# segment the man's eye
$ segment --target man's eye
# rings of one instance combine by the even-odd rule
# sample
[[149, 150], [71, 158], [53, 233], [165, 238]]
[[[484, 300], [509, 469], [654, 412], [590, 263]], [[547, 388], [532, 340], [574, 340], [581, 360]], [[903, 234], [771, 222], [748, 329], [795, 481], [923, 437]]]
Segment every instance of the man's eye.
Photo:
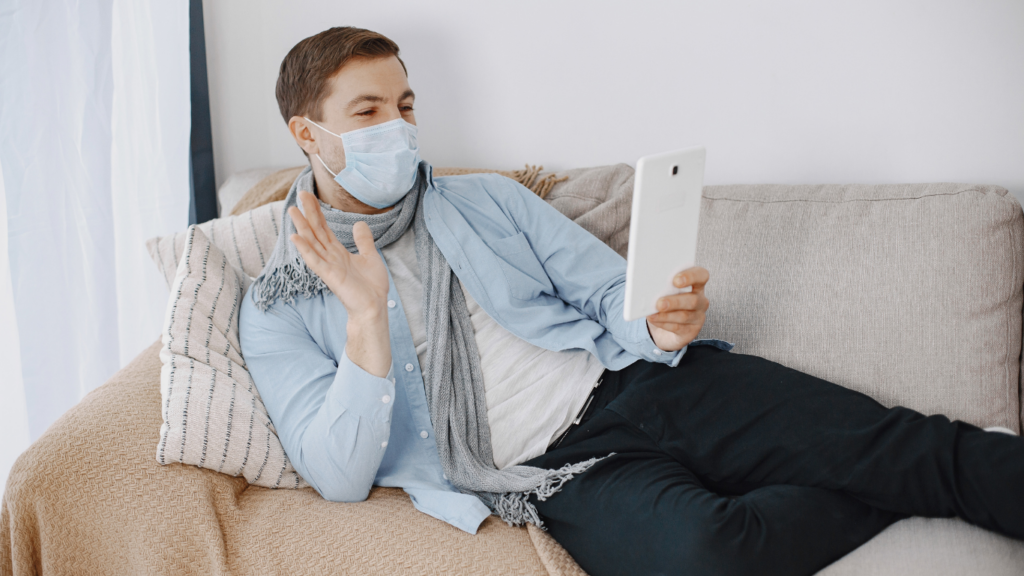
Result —
[[414, 110], [412, 106], [406, 106], [402, 108], [404, 112], [405, 111], [412, 111]]
[[356, 113], [359, 115], [367, 116], [372, 114], [375, 111], [373, 110], [367, 110], [362, 112]]

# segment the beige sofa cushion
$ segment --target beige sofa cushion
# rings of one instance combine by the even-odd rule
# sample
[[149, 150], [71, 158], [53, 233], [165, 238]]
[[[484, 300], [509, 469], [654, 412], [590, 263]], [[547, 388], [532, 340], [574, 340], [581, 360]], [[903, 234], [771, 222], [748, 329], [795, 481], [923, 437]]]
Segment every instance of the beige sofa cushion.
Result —
[[966, 576], [973, 575], [996, 576], [1018, 576], [1024, 572], [1024, 543], [971, 525], [959, 519], [937, 519], [914, 517], [897, 522], [874, 538], [823, 570], [818, 572], [816, 576]]
[[735, 352], [761, 356], [867, 394], [889, 406], [900, 404], [928, 414], [940, 413], [981, 426], [1004, 426], [1020, 433], [1019, 387], [1022, 293], [1024, 285], [1024, 216], [1020, 205], [1003, 187], [949, 183], [892, 185], [741, 185], [704, 187], [697, 262], [711, 271], [707, 292], [711, 305], [701, 338], [721, 338], [737, 344]]

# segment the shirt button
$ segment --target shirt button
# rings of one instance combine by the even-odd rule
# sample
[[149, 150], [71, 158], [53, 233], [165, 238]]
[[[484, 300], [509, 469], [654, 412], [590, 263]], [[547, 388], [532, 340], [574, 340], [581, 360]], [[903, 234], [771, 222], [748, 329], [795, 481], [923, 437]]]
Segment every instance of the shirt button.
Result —
[[389, 395], [384, 395], [382, 398], [382, 402], [386, 404], [386, 403], [390, 402], [391, 399]]
[[656, 356], [660, 356], [662, 353], [663, 352], [659, 349], [655, 349], [654, 348], [653, 353]]
[[396, 302], [393, 300], [389, 300], [387, 303], [387, 304], [389, 308], [393, 308], [396, 306]]
[[428, 432], [425, 430], [424, 430], [420, 432], [420, 437], [425, 439], [426, 438], [428, 437]]
[[443, 474], [443, 477], [446, 481], [448, 478], [446, 474]]
[[405, 366], [405, 370], [408, 372], [414, 371], [413, 370], [414, 368], [412, 364], [411, 363], [407, 363]]
[[383, 441], [381, 445], [382, 448], [386, 448], [388, 441]]
[[396, 379], [394, 376], [391, 380], [394, 385], [396, 383]]

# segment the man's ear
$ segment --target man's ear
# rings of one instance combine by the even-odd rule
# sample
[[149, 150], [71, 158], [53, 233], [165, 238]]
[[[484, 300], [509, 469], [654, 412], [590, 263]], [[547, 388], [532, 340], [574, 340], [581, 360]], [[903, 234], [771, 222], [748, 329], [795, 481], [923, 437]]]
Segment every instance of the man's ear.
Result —
[[316, 135], [311, 124], [305, 118], [298, 116], [292, 116], [288, 123], [288, 128], [299, 147], [302, 148], [307, 155], [319, 154], [319, 149], [316, 140]]

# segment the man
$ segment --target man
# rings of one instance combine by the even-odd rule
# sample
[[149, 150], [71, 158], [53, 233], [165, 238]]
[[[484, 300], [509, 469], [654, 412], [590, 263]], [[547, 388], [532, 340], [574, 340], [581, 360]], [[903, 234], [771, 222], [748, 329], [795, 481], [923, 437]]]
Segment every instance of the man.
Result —
[[680, 272], [674, 283], [693, 291], [661, 299], [658, 313], [633, 323], [622, 320], [625, 262], [620, 256], [522, 186], [495, 174], [436, 178], [417, 152], [413, 93], [395, 43], [376, 33], [353, 28], [333, 28], [297, 43], [282, 62], [276, 93], [290, 132], [311, 162], [290, 189], [277, 245], [260, 277], [249, 288], [240, 311], [240, 339], [248, 367], [289, 457], [297, 470], [325, 499], [363, 501], [373, 485], [401, 486], [418, 509], [473, 534], [491, 512], [514, 524], [541, 522], [589, 574], [807, 574], [818, 571], [906, 515], [953, 517], [1024, 539], [1024, 440], [899, 407], [888, 409], [866, 396], [755, 356], [733, 354], [725, 341], [697, 340], [709, 303], [703, 292], [710, 274], [699, 266]]

